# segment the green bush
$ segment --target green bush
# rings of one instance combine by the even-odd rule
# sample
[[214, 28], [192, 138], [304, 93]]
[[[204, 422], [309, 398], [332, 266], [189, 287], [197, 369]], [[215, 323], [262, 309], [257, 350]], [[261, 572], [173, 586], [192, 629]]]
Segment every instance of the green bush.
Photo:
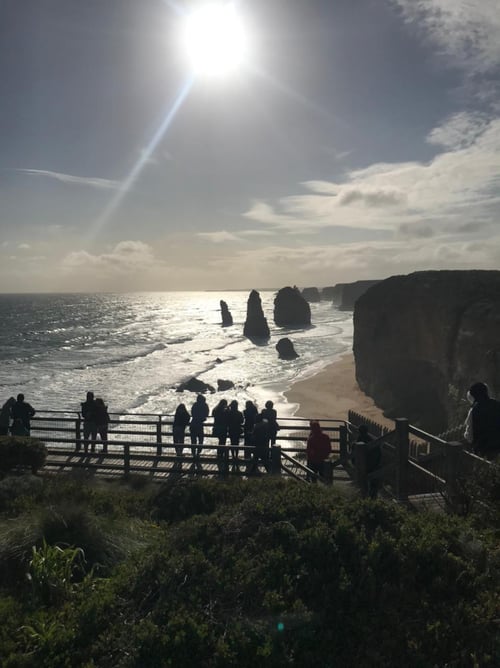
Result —
[[30, 468], [34, 474], [44, 465], [47, 455], [47, 450], [45, 445], [37, 439], [28, 437], [5, 436], [0, 438], [0, 471], [4, 473], [12, 470], [16, 468]]
[[[434, 514], [412, 514], [393, 504], [368, 500], [345, 501], [330, 488], [263, 479], [245, 482], [225, 483], [194, 482], [161, 489], [152, 506], [169, 521], [150, 530], [145, 549], [126, 555], [105, 579], [89, 576], [50, 602], [50, 609], [34, 606], [32, 596], [0, 599], [1, 636], [9, 639], [5, 651], [0, 646], [0, 663], [10, 667], [28, 665], [160, 668], [168, 666], [238, 667], [329, 666], [406, 666], [420, 668], [500, 665], [500, 641], [498, 631], [500, 588], [500, 561], [496, 544], [489, 543], [488, 532], [476, 531], [466, 519]], [[104, 507], [105, 489], [88, 497], [89, 511]], [[64, 535], [71, 544], [85, 549], [76, 529]], [[109, 487], [111, 509], [116, 508], [115, 487]], [[51, 532], [52, 539], [63, 536], [62, 530]], [[63, 574], [64, 583], [72, 578]]]

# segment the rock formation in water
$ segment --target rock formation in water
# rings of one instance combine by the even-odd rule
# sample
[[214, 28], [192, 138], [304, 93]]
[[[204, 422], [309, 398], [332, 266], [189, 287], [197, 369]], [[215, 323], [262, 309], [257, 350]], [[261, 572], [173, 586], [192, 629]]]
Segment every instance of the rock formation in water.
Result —
[[284, 327], [296, 327], [309, 326], [311, 323], [311, 312], [309, 304], [304, 298], [296, 287], [286, 287], [279, 290], [274, 301], [274, 320], [277, 326]]
[[478, 380], [488, 383], [493, 396], [500, 396], [500, 271], [426, 271], [403, 276], [394, 276], [373, 287], [357, 300], [354, 312], [354, 351], [357, 381], [361, 389], [373, 398], [389, 417], [408, 417], [411, 422], [430, 432], [439, 433], [463, 420], [468, 407], [464, 400], [469, 385]]
[[234, 382], [230, 380], [218, 379], [217, 382], [217, 391], [226, 391], [230, 389], [234, 388]]
[[362, 295], [369, 289], [381, 281], [376, 280], [362, 280], [351, 283], [343, 284], [342, 293], [342, 298], [339, 306], [339, 310], [348, 311], [354, 310], [354, 306], [358, 298]]
[[303, 289], [301, 293], [303, 298], [310, 303], [315, 303], [320, 301], [321, 299], [320, 293], [317, 287], [308, 287]]
[[270, 336], [270, 332], [266, 318], [264, 316], [260, 295], [256, 290], [252, 290], [250, 293], [247, 304], [247, 314], [243, 334], [250, 339], [269, 339]]
[[321, 300], [328, 301], [333, 301], [335, 293], [335, 286], [326, 286], [328, 287], [323, 287], [320, 292], [320, 296]]
[[289, 338], [286, 337], [279, 340], [276, 345], [276, 349], [278, 353], [280, 359], [289, 360], [295, 359], [300, 356], [295, 351], [293, 343]]
[[220, 304], [222, 321], [222, 327], [233, 326], [233, 318], [231, 312], [230, 312], [227, 304], [224, 300], [220, 300]]
[[212, 386], [192, 376], [188, 381], [182, 383], [178, 386], [176, 391], [179, 392], [187, 391], [197, 393], [201, 393], [203, 394], [208, 392], [212, 393], [215, 392], [215, 388]]

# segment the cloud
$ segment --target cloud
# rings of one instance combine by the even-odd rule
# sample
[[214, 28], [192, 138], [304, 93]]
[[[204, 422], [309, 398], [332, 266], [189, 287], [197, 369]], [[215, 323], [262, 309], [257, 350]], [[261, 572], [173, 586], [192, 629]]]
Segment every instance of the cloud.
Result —
[[213, 243], [218, 244], [222, 243], [238, 241], [238, 237], [232, 233], [228, 232], [225, 229], [220, 231], [208, 232], [202, 232], [198, 233], [198, 236], [203, 239], [205, 239]]
[[22, 243], [17, 246], [17, 248], [20, 250], [28, 250], [32, 247], [28, 244], [26, 243]]
[[[429, 134], [428, 139], [448, 147], [428, 162], [378, 163], [346, 173], [344, 182], [308, 181], [302, 184], [311, 192], [287, 196], [274, 202], [256, 202], [243, 216], [258, 221], [271, 229], [297, 234], [312, 234], [328, 228], [346, 228], [388, 231], [396, 234], [437, 235], [471, 232], [463, 225], [474, 223], [494, 226], [500, 218], [500, 119], [473, 114], [458, 114], [446, 120]], [[460, 134], [469, 129], [467, 140], [460, 140]]]
[[393, 0], [401, 9], [406, 20], [422, 25], [427, 35], [443, 52], [451, 58], [454, 65], [458, 65], [470, 74], [483, 74], [493, 71], [500, 63], [500, 14], [498, 0]]
[[84, 269], [97, 272], [102, 275], [139, 273], [161, 264], [155, 257], [152, 249], [149, 245], [139, 241], [121, 241], [108, 253], [95, 255], [83, 250], [70, 252], [62, 261], [62, 268], [69, 273], [75, 270]]
[[65, 183], [86, 186], [101, 189], [119, 189], [121, 185], [121, 182], [113, 180], [96, 177], [84, 177], [51, 171], [46, 170], [26, 169], [15, 169], [16, 172], [39, 177], [44, 177], [56, 180]]
[[489, 120], [485, 114], [477, 112], [460, 112], [452, 115], [430, 132], [427, 138], [428, 143], [437, 145], [452, 150], [458, 150], [467, 148], [473, 144], [487, 128]]
[[338, 202], [339, 206], [347, 206], [353, 204], [361, 203], [370, 207], [379, 207], [394, 206], [402, 204], [406, 201], [406, 197], [403, 192], [392, 189], [372, 189], [364, 190], [360, 188], [346, 188], [339, 191]]

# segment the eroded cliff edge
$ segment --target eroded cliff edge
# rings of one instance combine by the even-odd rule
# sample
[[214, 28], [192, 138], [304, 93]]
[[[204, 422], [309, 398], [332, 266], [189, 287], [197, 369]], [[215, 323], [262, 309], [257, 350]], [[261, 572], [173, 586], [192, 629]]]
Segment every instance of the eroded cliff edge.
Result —
[[357, 300], [354, 311], [354, 341], [353, 345], [358, 385], [391, 417], [408, 417], [410, 421], [431, 432], [438, 433], [455, 424], [464, 415], [465, 405], [463, 399], [470, 384], [478, 380], [486, 382], [494, 396], [500, 396], [500, 271], [472, 271], [429, 271], [391, 277], [372, 287]]

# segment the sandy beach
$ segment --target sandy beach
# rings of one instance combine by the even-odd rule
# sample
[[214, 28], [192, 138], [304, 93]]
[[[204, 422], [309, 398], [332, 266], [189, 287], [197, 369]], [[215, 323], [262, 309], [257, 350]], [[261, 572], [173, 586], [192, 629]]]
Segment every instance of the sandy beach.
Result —
[[289, 402], [299, 404], [299, 408], [295, 414], [300, 417], [320, 419], [325, 418], [348, 419], [348, 410], [352, 409], [377, 422], [393, 428], [394, 423], [383, 416], [382, 411], [374, 404], [373, 400], [362, 392], [359, 388], [355, 378], [355, 366], [352, 352], [342, 356], [319, 373], [307, 379], [297, 382], [285, 395]]

